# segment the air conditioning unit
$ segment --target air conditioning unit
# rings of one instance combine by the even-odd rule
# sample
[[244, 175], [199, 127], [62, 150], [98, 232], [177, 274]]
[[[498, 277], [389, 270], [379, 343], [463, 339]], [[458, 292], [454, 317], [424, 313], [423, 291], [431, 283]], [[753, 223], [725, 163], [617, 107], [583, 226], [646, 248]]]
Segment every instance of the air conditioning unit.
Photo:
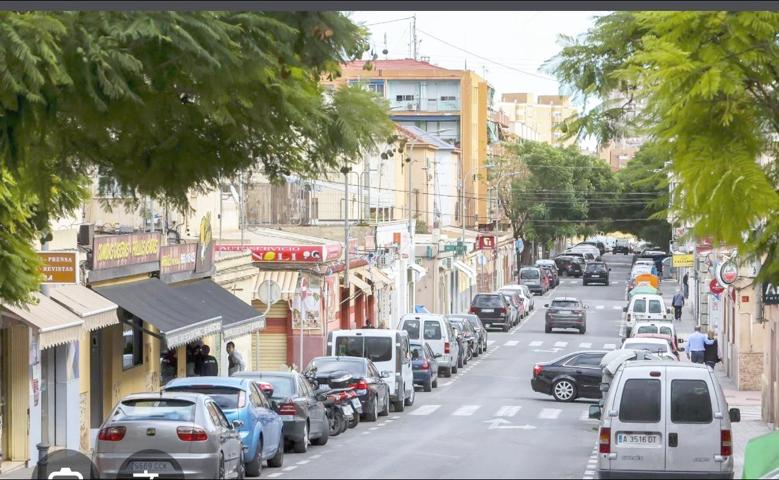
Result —
[[415, 110], [416, 110], [415, 106], [416, 105], [412, 103], [408, 103], [407, 106], [406, 110], [410, 111]]
[[77, 237], [77, 244], [80, 246], [92, 246], [95, 232], [95, 224], [83, 224], [79, 226], [79, 231]]

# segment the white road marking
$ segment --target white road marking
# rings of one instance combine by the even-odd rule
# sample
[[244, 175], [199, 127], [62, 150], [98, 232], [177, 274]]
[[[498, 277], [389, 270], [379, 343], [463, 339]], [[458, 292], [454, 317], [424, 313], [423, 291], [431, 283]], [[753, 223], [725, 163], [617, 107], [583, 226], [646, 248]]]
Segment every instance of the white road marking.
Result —
[[368, 435], [372, 432], [368, 431], [364, 431], [366, 432], [362, 432], [362, 435]]
[[504, 343], [504, 346], [514, 346], [518, 345], [519, 341], [515, 340], [511, 340]]
[[276, 472], [274, 473], [273, 473], [266, 475], [268, 479], [269, 478], [276, 478], [282, 475], [284, 475], [280, 472]]
[[296, 465], [304, 465], [310, 462], [310, 460], [303, 460], [296, 462]]
[[606, 307], [603, 305], [597, 305], [596, 308], [598, 310], [602, 310]]
[[607, 343], [605, 344], [604, 344], [603, 348], [607, 350], [612, 350], [616, 349], [616, 345], [615, 344]]
[[616, 310], [622, 310], [622, 307], [615, 305], [611, 307], [613, 308], [611, 309]]
[[559, 341], [554, 344], [554, 347], [560, 348], [564, 348], [567, 346], [568, 342]]
[[545, 342], [541, 341], [533, 341], [528, 345], [531, 347], [540, 347]]
[[587, 410], [583, 410], [579, 418], [579, 420], [580, 420], [584, 421], [589, 420], [589, 411]]
[[579, 283], [577, 280], [572, 280], [567, 283], [570, 285], [575, 285]]
[[512, 417], [516, 415], [522, 407], [517, 405], [510, 406], [501, 406], [497, 412], [496, 412], [495, 416], [500, 417]]
[[291, 471], [297, 468], [297, 466], [293, 465], [291, 466], [285, 467], [281, 470], [285, 472]]
[[495, 340], [488, 340], [487, 343], [487, 345], [491, 345], [495, 343]]
[[378, 427], [373, 427], [369, 428], [370, 431], [374, 431], [378, 429]]
[[540, 419], [544, 419], [553, 420], [558, 418], [562, 411], [561, 409], [543, 408], [537, 417]]
[[591, 348], [592, 344], [588, 342], [584, 342], [579, 344], [579, 348]]
[[455, 416], [469, 416], [474, 414], [481, 406], [479, 405], [464, 405], [455, 411], [452, 415]]
[[408, 413], [408, 415], [416, 415], [420, 416], [429, 415], [439, 409], [441, 405], [433, 404], [428, 405], [423, 405]]
[[317, 455], [313, 455], [309, 458], [313, 459], [316, 459], [321, 457], [321, 454], [315, 454]]

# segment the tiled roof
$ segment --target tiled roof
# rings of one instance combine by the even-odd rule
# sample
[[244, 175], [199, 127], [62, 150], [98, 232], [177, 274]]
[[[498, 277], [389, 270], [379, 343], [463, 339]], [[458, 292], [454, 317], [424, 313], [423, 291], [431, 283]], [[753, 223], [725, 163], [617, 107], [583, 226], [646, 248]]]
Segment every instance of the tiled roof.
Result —
[[[386, 60], [377, 60], [373, 61], [373, 70], [426, 70], [447, 71], [448, 69], [433, 65], [427, 62], [411, 59], [390, 59]], [[344, 65], [344, 69], [361, 69], [369, 61], [363, 60], [355, 60]]]

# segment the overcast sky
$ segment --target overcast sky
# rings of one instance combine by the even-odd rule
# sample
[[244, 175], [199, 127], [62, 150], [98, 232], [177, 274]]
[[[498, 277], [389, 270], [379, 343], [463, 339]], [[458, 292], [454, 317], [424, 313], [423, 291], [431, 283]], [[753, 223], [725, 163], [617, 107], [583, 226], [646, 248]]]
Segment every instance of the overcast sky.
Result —
[[559, 35], [575, 36], [585, 32], [593, 23], [594, 18], [607, 12], [428, 12], [394, 12], [349, 12], [350, 17], [357, 23], [368, 26], [371, 32], [371, 43], [382, 60], [386, 37], [387, 59], [411, 58], [410, 44], [411, 20], [390, 21], [416, 15], [417, 38], [422, 40], [418, 47], [418, 56], [430, 57], [431, 63], [448, 68], [462, 69], [466, 66], [486, 78], [499, 94], [511, 92], [531, 92], [537, 94], [561, 94], [558, 81], [538, 71], [542, 64], [560, 50]]

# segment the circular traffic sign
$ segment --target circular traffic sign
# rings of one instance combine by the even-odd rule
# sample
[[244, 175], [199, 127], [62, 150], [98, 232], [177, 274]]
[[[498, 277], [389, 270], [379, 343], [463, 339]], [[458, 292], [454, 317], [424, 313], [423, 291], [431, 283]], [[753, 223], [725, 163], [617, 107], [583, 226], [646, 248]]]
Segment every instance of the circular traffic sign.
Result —
[[709, 285], [711, 293], [715, 294], [716, 295], [720, 295], [723, 291], [724, 293], [725, 288], [719, 284], [718, 280], [715, 278], [710, 281]]
[[281, 289], [277, 282], [269, 279], [264, 281], [258, 286], [256, 294], [259, 300], [266, 305], [273, 305], [281, 299]]

